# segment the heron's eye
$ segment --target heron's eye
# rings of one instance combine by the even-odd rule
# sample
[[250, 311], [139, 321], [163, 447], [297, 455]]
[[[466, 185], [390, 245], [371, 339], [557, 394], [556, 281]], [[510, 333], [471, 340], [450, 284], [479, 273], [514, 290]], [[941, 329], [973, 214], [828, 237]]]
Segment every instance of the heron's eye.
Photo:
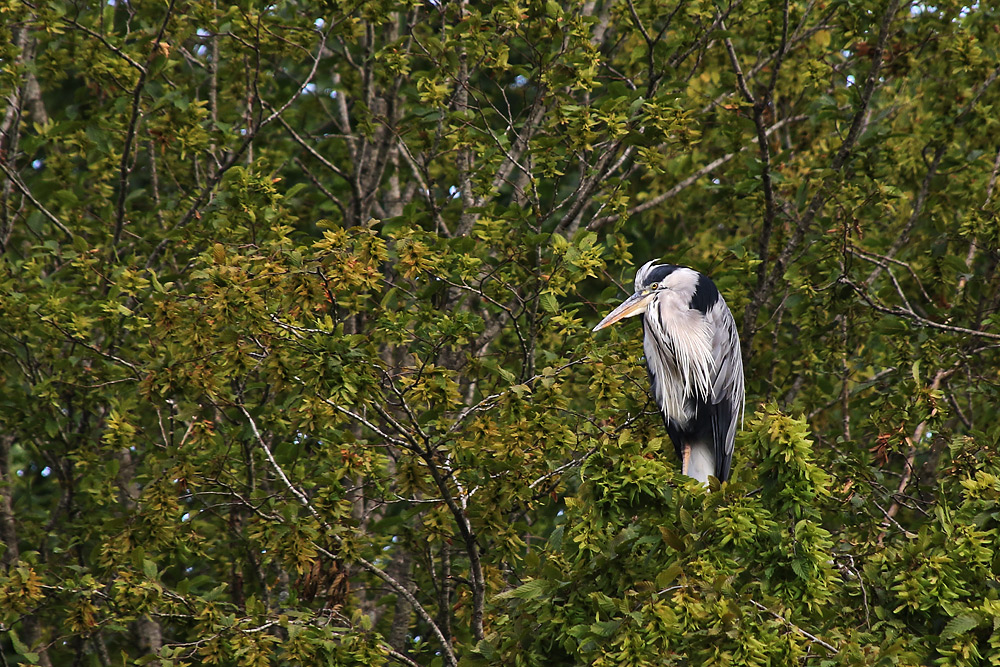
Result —
[[654, 283], [650, 285], [650, 289], [655, 291], [656, 290], [659, 288], [659, 283]]

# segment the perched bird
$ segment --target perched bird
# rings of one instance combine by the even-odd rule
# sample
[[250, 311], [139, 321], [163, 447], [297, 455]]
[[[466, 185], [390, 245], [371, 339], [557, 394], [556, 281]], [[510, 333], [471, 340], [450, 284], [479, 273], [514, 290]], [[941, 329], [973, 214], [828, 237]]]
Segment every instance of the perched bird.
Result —
[[729, 477], [737, 423], [742, 417], [745, 399], [744, 378], [739, 338], [733, 316], [712, 280], [707, 276], [690, 268], [650, 261], [639, 269], [634, 280], [635, 292], [595, 327], [594, 332], [629, 317], [642, 315], [644, 334], [643, 346], [653, 395], [663, 414], [665, 424], [685, 474], [707, 485], [709, 474], [724, 482]]

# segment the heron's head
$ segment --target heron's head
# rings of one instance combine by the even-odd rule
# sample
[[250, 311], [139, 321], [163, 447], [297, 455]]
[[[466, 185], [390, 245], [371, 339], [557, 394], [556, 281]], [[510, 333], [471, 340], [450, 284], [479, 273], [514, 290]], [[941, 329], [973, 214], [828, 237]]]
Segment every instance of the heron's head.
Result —
[[698, 273], [690, 269], [668, 264], [656, 264], [651, 261], [643, 265], [638, 271], [635, 278], [635, 292], [619, 306], [606, 316], [592, 331], [597, 331], [621, 320], [644, 313], [649, 305], [663, 292], [673, 290], [693, 290], [698, 281]]

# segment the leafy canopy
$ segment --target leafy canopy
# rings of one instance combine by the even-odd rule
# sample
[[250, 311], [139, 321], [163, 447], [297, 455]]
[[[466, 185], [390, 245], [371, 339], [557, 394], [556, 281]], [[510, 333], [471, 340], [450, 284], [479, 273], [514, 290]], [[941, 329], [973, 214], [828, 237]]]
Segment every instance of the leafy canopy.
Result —
[[[998, 396], [998, 12], [993, 3], [754, 0], [453, 2], [99, 3], [0, 1], [0, 612], [0, 653], [5, 664], [188, 665], [545, 665], [1000, 664]], [[635, 266], [656, 257], [711, 273], [740, 323], [750, 397], [730, 482], [703, 490], [680, 474], [647, 386], [635, 320], [594, 335], [589, 328], [627, 293]]]

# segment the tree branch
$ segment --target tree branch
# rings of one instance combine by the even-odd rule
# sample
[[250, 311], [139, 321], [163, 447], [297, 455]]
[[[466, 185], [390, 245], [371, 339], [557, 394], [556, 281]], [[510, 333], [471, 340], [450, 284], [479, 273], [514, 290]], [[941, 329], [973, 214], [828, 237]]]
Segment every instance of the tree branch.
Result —
[[888, 307], [877, 302], [868, 295], [866, 290], [846, 277], [843, 277], [838, 281], [851, 287], [870, 307], [879, 312], [902, 317], [912, 320], [920, 326], [992, 340], [1000, 340], [1000, 334], [993, 333], [939, 323], [923, 317], [908, 309], [897, 307]]
[[[726, 154], [707, 164], [666, 191], [628, 210], [627, 216], [636, 215], [652, 208], [675, 196], [738, 155], [748, 150], [750, 146], [759, 141], [759, 137], [754, 137], [749, 145], [743, 147], [738, 151]], [[788, 124], [805, 120], [810, 117], [806, 115], [799, 115], [778, 121], [767, 129], [765, 134], [768, 136]], [[610, 215], [604, 217], [596, 218], [587, 225], [588, 231], [597, 231], [609, 223], [615, 221], [620, 217], [616, 215]]]
[[[284, 104], [274, 110], [270, 115], [251, 125], [246, 136], [239, 146], [219, 168], [204, 187], [178, 223], [176, 223], [171, 231], [183, 228], [193, 220], [223, 177], [242, 157], [261, 131], [284, 113], [294, 101], [300, 97], [306, 86], [315, 76], [328, 36], [337, 24], [333, 22], [326, 32], [319, 32], [321, 36], [311, 68], [306, 78]], [[168, 233], [154, 249], [147, 260], [145, 268], [151, 268], [156, 260], [170, 242], [172, 235]]]
[[41, 213], [61, 231], [69, 238], [73, 238], [74, 234], [53, 214], [42, 204], [36, 199], [27, 187], [14, 172], [10, 170], [2, 158], [0, 156], [0, 168], [9, 180], [32, 204]]
[[[360, 556], [355, 556], [354, 560], [360, 564], [362, 568], [384, 581], [400, 595], [404, 597], [429, 626], [439, 641], [448, 663], [451, 667], [457, 667], [458, 662], [449, 642], [431, 616], [423, 606], [406, 587], [372, 563]], [[295, 486], [275, 459], [270, 449], [262, 437], [254, 419], [242, 404], [236, 404], [250, 425], [256, 440], [264, 453], [271, 467], [278, 476], [282, 483], [325, 530], [326, 534], [340, 546], [341, 539], [333, 533], [332, 528], [319, 514], [302, 491]], [[321, 546], [313, 543], [319, 552], [333, 560], [339, 560], [337, 556]]]
[[792, 236], [773, 264], [770, 272], [747, 304], [744, 317], [744, 354], [749, 354], [756, 329], [756, 321], [760, 310], [783, 275], [792, 256], [801, 245], [815, 218], [827, 200], [827, 189], [843, 169], [860, 135], [875, 90], [879, 85], [884, 53], [891, 31], [892, 21], [899, 8], [899, 0], [890, 0], [880, 23], [878, 40], [872, 54], [872, 63], [867, 75], [859, 103], [855, 111], [850, 128], [831, 164], [830, 174], [823, 179], [804, 213], [798, 221]]
[[763, 605], [751, 599], [750, 602], [761, 611], [765, 611], [788, 626], [795, 631], [811, 641], [820, 645], [835, 655], [839, 655], [839, 650], [830, 644], [822, 640], [788, 620], [781, 615], [769, 609]]
[[117, 254], [117, 247], [123, 230], [125, 213], [125, 204], [128, 187], [128, 178], [131, 171], [129, 161], [140, 115], [140, 105], [141, 97], [149, 71], [149, 65], [155, 56], [155, 51], [159, 48], [176, 0], [169, 0], [165, 15], [158, 32], [152, 43], [152, 51], [149, 56], [145, 67], [141, 67], [139, 77], [132, 94], [131, 113], [121, 157], [119, 172], [118, 195], [116, 209], [116, 214], [112, 245], [113, 252]]

